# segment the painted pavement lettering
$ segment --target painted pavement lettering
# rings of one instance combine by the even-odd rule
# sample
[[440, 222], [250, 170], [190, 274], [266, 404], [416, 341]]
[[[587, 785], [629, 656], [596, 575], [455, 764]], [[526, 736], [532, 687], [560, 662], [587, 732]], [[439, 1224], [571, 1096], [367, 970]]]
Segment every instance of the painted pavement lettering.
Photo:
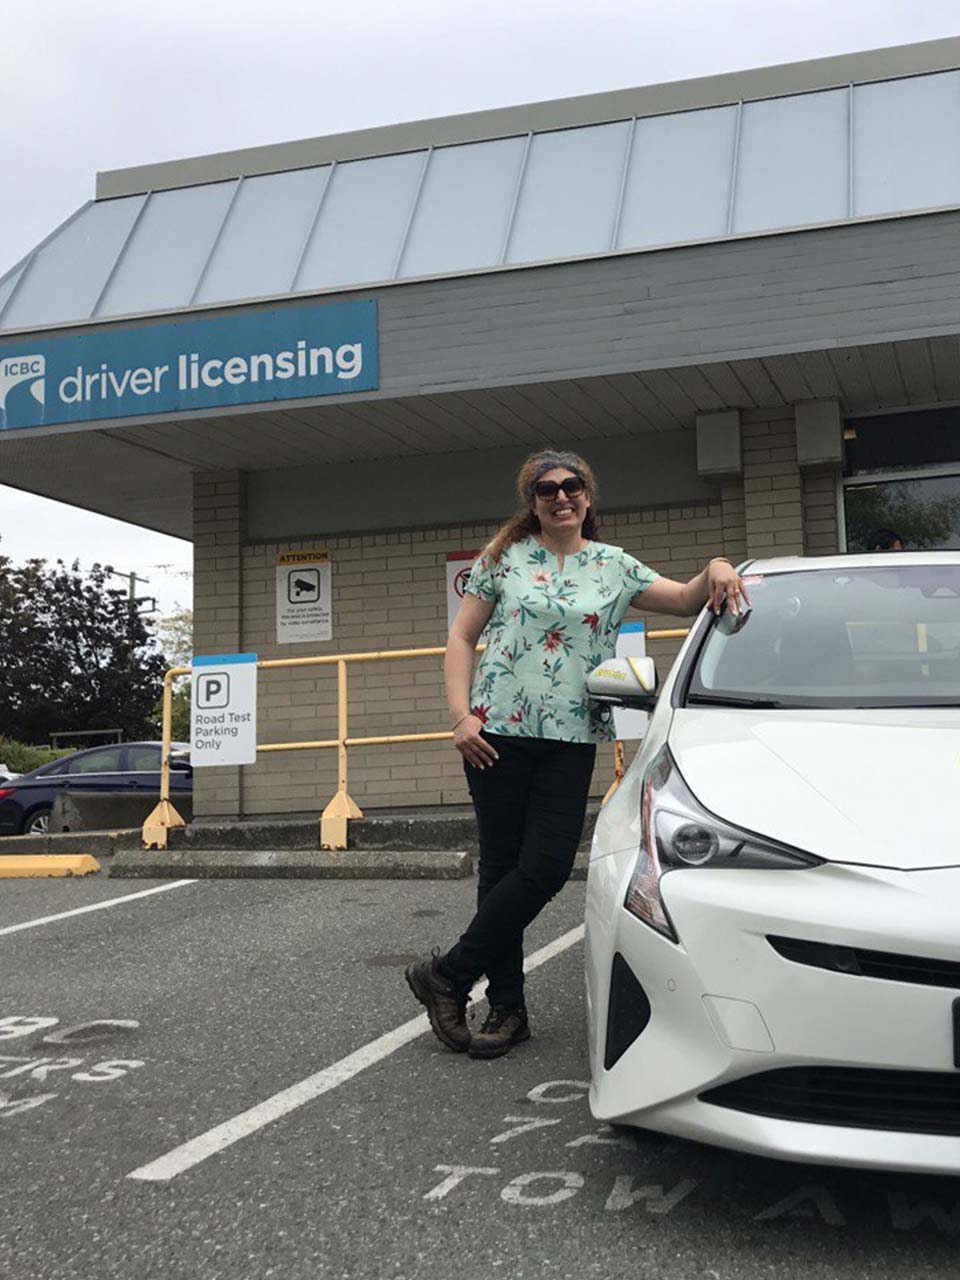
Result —
[[[650, 1134], [596, 1123], [584, 1130], [588, 1083], [576, 1080], [552, 1080], [534, 1086], [525, 1097], [532, 1110], [504, 1114], [485, 1141], [495, 1162], [438, 1163], [424, 1173], [423, 1202], [457, 1204], [458, 1197], [485, 1195], [517, 1210], [546, 1209], [579, 1199], [606, 1214], [641, 1213], [664, 1217], [689, 1204], [691, 1212], [705, 1198], [726, 1194], [702, 1168], [705, 1158], [730, 1159], [707, 1148], [669, 1142], [661, 1150], [675, 1166], [678, 1150], [688, 1150], [699, 1169], [671, 1175], [662, 1167], [657, 1181], [640, 1171], [619, 1167], [625, 1151], [641, 1156]], [[815, 1180], [819, 1170], [810, 1170], [812, 1176], [760, 1207], [749, 1206], [749, 1218], [755, 1223], [803, 1223], [816, 1228], [842, 1229], [852, 1225], [842, 1191]], [[885, 1189], [878, 1191], [876, 1208], [895, 1232], [931, 1231], [943, 1235], [960, 1235], [960, 1199], [933, 1195], [919, 1187], [915, 1190]], [[569, 1167], [570, 1153], [587, 1153], [598, 1148], [609, 1149], [608, 1167], [588, 1169]], [[517, 1172], [502, 1162], [505, 1157], [532, 1154], [542, 1166]], [[836, 1170], [839, 1179], [848, 1178], [851, 1170]], [[560, 1154], [565, 1161], [553, 1163]]]
[[100, 1019], [63, 1026], [56, 1016], [8, 1015], [0, 1018], [0, 1121], [31, 1112], [60, 1097], [66, 1085], [77, 1084], [83, 1086], [109, 1084], [122, 1079], [146, 1064], [142, 1059], [126, 1056], [113, 1056], [106, 1045], [139, 1029], [139, 1021], [128, 1019]]

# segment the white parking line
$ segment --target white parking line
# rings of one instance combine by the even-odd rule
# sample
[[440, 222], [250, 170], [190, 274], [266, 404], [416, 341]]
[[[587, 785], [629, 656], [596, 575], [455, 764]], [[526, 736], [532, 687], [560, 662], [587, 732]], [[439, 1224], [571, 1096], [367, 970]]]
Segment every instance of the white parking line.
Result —
[[86, 913], [105, 909], [156, 894], [166, 892], [181, 886], [196, 883], [195, 879], [181, 879], [159, 886], [114, 898], [29, 921], [0, 928], [0, 936], [11, 934]]
[[[365, 1069], [378, 1063], [428, 1030], [429, 1024], [425, 1013], [372, 1041], [330, 1066], [321, 1070], [128, 1174], [130, 1179], [154, 1182], [168, 1181], [294, 1110], [342, 1084]], [[580, 925], [554, 940], [528, 957], [523, 968], [530, 972], [582, 940], [585, 926]], [[484, 984], [478, 983], [471, 993], [471, 1000], [476, 1001], [483, 994]]]

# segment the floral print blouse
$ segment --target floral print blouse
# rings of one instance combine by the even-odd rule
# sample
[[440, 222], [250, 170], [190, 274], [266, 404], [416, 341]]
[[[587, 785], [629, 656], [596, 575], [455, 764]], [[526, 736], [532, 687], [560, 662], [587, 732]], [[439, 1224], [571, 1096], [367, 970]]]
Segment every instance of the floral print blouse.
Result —
[[587, 743], [613, 738], [612, 726], [603, 725], [587, 698], [586, 679], [591, 670], [614, 655], [620, 626], [631, 600], [659, 576], [619, 547], [591, 541], [582, 552], [560, 559], [531, 536], [505, 549], [497, 563], [481, 557], [474, 565], [465, 591], [495, 604], [488, 626], [487, 646], [476, 665], [471, 692], [471, 710], [489, 733]]

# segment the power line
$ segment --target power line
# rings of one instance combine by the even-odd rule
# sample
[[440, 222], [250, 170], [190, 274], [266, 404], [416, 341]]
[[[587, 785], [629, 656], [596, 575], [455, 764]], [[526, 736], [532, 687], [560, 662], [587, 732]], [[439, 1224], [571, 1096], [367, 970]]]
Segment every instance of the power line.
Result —
[[169, 576], [188, 578], [193, 576], [193, 570], [178, 568], [174, 563], [163, 563], [147, 566], [153, 569], [157, 569], [163, 572]]

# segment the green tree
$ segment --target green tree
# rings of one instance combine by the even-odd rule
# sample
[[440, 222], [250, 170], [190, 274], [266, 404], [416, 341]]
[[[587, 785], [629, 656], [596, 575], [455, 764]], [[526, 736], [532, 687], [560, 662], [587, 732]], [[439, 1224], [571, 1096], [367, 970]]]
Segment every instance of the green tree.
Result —
[[179, 666], [189, 666], [192, 658], [193, 650], [193, 617], [192, 610], [181, 606], [169, 614], [161, 616], [157, 624], [157, 633], [161, 648], [168, 663], [168, 667]]
[[75, 561], [70, 567], [59, 561], [53, 566], [36, 559], [19, 566], [0, 555], [0, 724], [5, 734], [27, 743], [46, 742], [54, 731], [119, 728], [127, 739], [145, 736], [153, 731], [153, 710], [159, 694], [165, 662], [147, 622], [130, 605], [125, 592], [108, 586], [109, 566], [94, 565], [84, 575]]
[[[193, 611], [184, 607], [180, 607], [171, 613], [160, 618], [158, 625], [158, 635], [168, 668], [190, 666], [193, 650]], [[172, 741], [189, 742], [190, 732], [191, 688], [189, 675], [175, 679], [172, 702]], [[154, 710], [158, 725], [162, 724], [162, 699]]]

